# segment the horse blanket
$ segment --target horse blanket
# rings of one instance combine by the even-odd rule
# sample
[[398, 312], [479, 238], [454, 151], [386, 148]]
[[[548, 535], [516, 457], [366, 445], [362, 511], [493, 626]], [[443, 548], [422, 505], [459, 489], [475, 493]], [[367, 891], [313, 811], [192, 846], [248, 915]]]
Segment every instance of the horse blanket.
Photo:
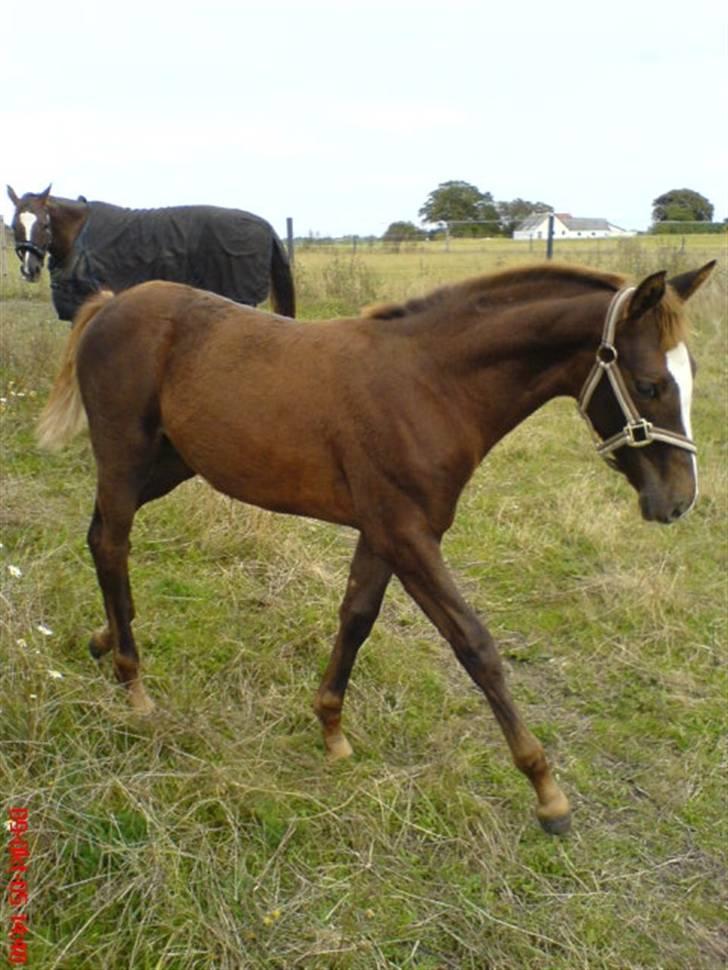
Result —
[[151, 279], [179, 282], [215, 292], [243, 304], [255, 306], [267, 297], [270, 285], [272, 249], [275, 245], [284, 253], [279, 237], [264, 219], [245, 211], [211, 206], [184, 206], [143, 210], [129, 209], [101, 202], [88, 202], [88, 216], [77, 237], [69, 254], [63, 261], [49, 260], [52, 298], [60, 319], [71, 320], [80, 306], [90, 294], [104, 288], [118, 291]]

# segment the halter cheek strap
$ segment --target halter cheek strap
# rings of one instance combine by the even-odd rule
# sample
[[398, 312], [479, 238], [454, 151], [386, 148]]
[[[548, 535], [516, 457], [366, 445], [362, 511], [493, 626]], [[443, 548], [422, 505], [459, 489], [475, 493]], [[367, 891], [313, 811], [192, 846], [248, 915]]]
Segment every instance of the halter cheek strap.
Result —
[[[596, 361], [584, 385], [577, 401], [578, 410], [589, 426], [596, 441], [597, 452], [604, 457], [624, 445], [631, 447], [644, 447], [657, 440], [696, 453], [697, 449], [691, 439], [679, 433], [656, 427], [640, 415], [633, 402], [617, 364], [618, 354], [614, 341], [617, 323], [624, 306], [635, 290], [635, 287], [626, 287], [617, 292], [611, 302], [607, 313], [601, 343], [596, 352]], [[606, 374], [618, 404], [626, 420], [624, 429], [602, 442], [592, 423], [587, 410], [597, 386]]]

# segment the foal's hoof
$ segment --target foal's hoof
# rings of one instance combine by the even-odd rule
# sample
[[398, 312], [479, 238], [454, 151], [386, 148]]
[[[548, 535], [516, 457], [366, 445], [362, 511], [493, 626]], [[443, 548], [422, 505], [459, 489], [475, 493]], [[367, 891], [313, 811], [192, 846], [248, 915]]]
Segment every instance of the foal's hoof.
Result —
[[325, 739], [327, 751], [327, 759], [330, 761], [337, 761], [353, 756], [353, 750], [349, 742], [342, 733], [333, 737]]
[[135, 713], [144, 716], [151, 714], [155, 709], [156, 705], [146, 692], [143, 686], [137, 682], [132, 682], [128, 687], [128, 694], [131, 707]]
[[554, 835], [563, 835], [569, 831], [571, 824], [571, 814], [569, 802], [562, 792], [559, 792], [548, 802], [537, 807], [536, 813], [541, 826], [546, 833]]
[[553, 835], [564, 835], [570, 830], [571, 824], [571, 814], [569, 813], [560, 817], [552, 818], [543, 818], [539, 817], [539, 821], [543, 830], [548, 834]]
[[91, 656], [94, 660], [99, 660], [111, 650], [111, 646], [103, 632], [94, 633], [91, 637], [88, 645]]

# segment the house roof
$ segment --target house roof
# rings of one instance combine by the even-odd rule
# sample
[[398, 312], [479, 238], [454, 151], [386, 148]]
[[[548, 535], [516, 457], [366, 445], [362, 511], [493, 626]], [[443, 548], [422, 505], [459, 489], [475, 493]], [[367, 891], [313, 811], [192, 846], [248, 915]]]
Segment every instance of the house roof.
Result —
[[546, 212], [534, 212], [521, 221], [517, 227], [517, 231], [527, 231], [531, 229], [534, 229], [541, 225], [550, 213]]
[[607, 220], [603, 218], [575, 218], [568, 214], [559, 214], [558, 217], [568, 230], [578, 231], [609, 230], [609, 224]]
[[[576, 218], [567, 213], [555, 213], [554, 216], [570, 231], [607, 231], [612, 227], [606, 218]], [[525, 218], [517, 227], [517, 231], [528, 231], [538, 228], [548, 216], [549, 212], [534, 212]]]

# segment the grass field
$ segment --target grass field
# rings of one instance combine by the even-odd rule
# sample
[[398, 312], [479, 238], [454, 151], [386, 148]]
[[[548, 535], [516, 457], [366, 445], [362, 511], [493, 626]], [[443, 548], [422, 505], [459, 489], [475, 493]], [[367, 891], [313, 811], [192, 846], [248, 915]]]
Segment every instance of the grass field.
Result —
[[[718, 970], [728, 962], [726, 851], [726, 301], [728, 265], [724, 238], [694, 237], [670, 250], [665, 240], [631, 239], [611, 248], [585, 243], [556, 255], [630, 273], [695, 266], [717, 255], [721, 266], [692, 304], [698, 377], [693, 411], [700, 466], [701, 500], [687, 520], [667, 528], [642, 522], [632, 490], [598, 460], [572, 402], [555, 401], [500, 444], [470, 483], [444, 549], [464, 591], [498, 637], [512, 689], [528, 722], [546, 746], [575, 809], [572, 835], [554, 840], [535, 823], [531, 789], [514, 768], [489, 710], [438, 636], [395, 583], [354, 672], [344, 715], [356, 757], [328, 765], [311, 703], [330, 650], [355, 535], [351, 531], [236, 505], [195, 480], [140, 513], [135, 525], [131, 572], [138, 614], [135, 628], [157, 714], [146, 721], [132, 716], [105, 663], [98, 668], [86, 651], [87, 636], [101, 621], [101, 602], [85, 542], [94, 484], [91, 451], [82, 437], [58, 457], [38, 452], [32, 433], [68, 330], [54, 318], [47, 290], [3, 281], [0, 329], [0, 405], [2, 422], [0, 752], [1, 806], [29, 808], [29, 967], [45, 970], [195, 970], [199, 968], [485, 970]], [[439, 283], [537, 256], [499, 240], [483, 248], [454, 243], [449, 253], [423, 246], [397, 254], [377, 248], [301, 250], [296, 260], [302, 317], [348, 313], [363, 303], [413, 295]], [[0, 905], [0, 958], [5, 959], [12, 909], [4, 891]]]

